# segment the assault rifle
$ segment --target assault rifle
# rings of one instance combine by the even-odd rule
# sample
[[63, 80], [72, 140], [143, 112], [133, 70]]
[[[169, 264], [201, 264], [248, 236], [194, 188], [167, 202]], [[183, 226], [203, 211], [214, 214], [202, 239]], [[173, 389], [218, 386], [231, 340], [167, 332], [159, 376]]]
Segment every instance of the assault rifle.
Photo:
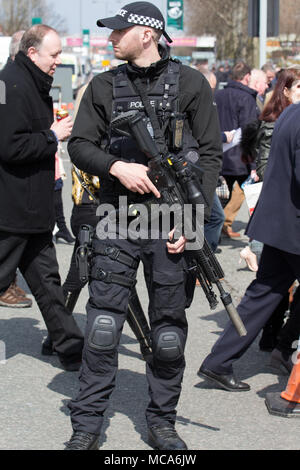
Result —
[[[170, 206], [174, 204], [180, 206], [182, 213], [186, 204], [190, 204], [194, 207], [199, 204], [205, 203], [205, 196], [199, 183], [199, 179], [189, 163], [184, 157], [171, 153], [161, 155], [148, 130], [142, 115], [137, 111], [127, 111], [112, 120], [111, 125], [115, 132], [128, 137], [132, 136], [136, 141], [139, 147], [149, 158], [149, 170], [148, 175], [159, 191], [163, 201]], [[244, 336], [248, 333], [232, 301], [231, 295], [224, 290], [222, 283], [224, 276], [223, 270], [202, 233], [196, 239], [201, 240], [195, 248], [187, 253], [191, 263], [190, 268], [194, 270], [211, 308], [215, 309], [218, 303], [217, 297], [213, 289], [214, 283], [219, 291], [220, 297], [225, 308], [239, 335]], [[194, 211], [191, 220], [186, 222], [188, 226], [184, 226], [184, 234], [188, 237], [194, 230], [199, 231], [199, 225], [195, 219]]]

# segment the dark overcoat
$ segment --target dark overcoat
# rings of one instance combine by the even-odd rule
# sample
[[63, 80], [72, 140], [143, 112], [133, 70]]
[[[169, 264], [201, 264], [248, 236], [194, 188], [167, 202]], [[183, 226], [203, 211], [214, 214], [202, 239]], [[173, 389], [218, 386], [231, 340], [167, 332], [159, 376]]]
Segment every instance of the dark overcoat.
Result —
[[[243, 128], [250, 122], [257, 119], [258, 115], [258, 110], [256, 104], [256, 98], [257, 92], [237, 81], [233, 80], [232, 79], [224, 89], [216, 92], [215, 97], [221, 127], [221, 131], [230, 131], [234, 129]], [[251, 167], [245, 164], [241, 159], [241, 151], [239, 146], [235, 146], [223, 154], [223, 160], [222, 175], [226, 176], [227, 175], [247, 175], [250, 171]]]

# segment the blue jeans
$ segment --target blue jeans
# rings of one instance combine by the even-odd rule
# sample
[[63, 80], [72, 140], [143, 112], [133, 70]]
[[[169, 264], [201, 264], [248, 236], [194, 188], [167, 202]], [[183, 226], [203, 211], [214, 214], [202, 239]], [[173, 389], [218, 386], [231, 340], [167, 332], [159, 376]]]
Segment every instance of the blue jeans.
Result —
[[209, 222], [204, 225], [204, 234], [212, 250], [215, 252], [217, 248], [221, 234], [221, 232], [225, 219], [224, 212], [220, 200], [215, 192], [214, 196], [211, 214]]

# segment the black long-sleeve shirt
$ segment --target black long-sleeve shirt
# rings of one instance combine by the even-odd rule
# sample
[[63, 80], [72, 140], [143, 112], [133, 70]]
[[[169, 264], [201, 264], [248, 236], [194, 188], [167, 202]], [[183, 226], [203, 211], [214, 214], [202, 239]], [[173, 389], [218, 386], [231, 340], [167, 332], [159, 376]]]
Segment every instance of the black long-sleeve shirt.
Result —
[[[91, 174], [104, 178], [109, 178], [109, 171], [112, 164], [120, 158], [105, 152], [101, 147], [104, 137], [107, 133], [111, 119], [113, 88], [113, 70], [99, 74], [91, 81], [82, 99], [76, 119], [68, 148], [71, 159], [77, 167]], [[222, 164], [222, 146], [220, 129], [216, 106], [213, 101], [211, 89], [205, 77], [199, 72], [187, 66], [181, 66], [179, 85], [179, 113], [186, 113], [193, 135], [199, 144], [200, 166], [204, 172], [203, 181], [203, 186], [209, 201], [212, 202], [218, 177]], [[154, 85], [167, 66], [169, 60], [163, 59], [146, 68], [141, 68], [128, 64], [128, 73], [137, 73], [142, 77], [148, 78], [150, 85]]]

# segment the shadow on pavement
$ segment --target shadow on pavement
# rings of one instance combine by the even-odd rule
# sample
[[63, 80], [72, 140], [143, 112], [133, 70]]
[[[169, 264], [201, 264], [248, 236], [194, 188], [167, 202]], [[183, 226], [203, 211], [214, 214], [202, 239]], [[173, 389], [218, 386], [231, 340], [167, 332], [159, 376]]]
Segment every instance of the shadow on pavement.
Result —
[[247, 247], [247, 239], [243, 238], [243, 237], [235, 239], [226, 237], [227, 236], [222, 236], [221, 241], [219, 245], [219, 248], [221, 248], [225, 246], [227, 247], [231, 247], [232, 250], [235, 250], [237, 248], [243, 249], [246, 245]]
[[[133, 424], [136, 431], [144, 442], [147, 443], [147, 428], [145, 418], [145, 412], [148, 402], [148, 389], [146, 375], [125, 369], [120, 369], [117, 374], [115, 389], [110, 400], [108, 410], [106, 411], [100, 438], [100, 446], [104, 444], [107, 438], [106, 431], [109, 426], [111, 420], [116, 413], [121, 413], [128, 417]], [[72, 374], [58, 373], [49, 384], [48, 388], [55, 392], [69, 397], [70, 399], [75, 397], [77, 393], [79, 384], [77, 374]], [[63, 406], [59, 409], [69, 417], [68, 399], [62, 400]], [[72, 431], [70, 422], [70, 435]], [[71, 436], [65, 436], [67, 440]]]
[[279, 392], [283, 392], [286, 388], [288, 380], [288, 376], [280, 375], [278, 373], [278, 383], [273, 384], [266, 387], [258, 391], [257, 394], [260, 398], [266, 398], [267, 393]]
[[17, 316], [12, 318], [0, 320], [0, 339], [5, 343], [6, 349], [6, 359], [11, 358], [18, 354], [23, 354], [37, 358], [42, 359], [41, 352], [41, 346], [43, 339], [46, 335], [48, 331], [40, 329], [40, 322], [38, 318], [37, 320], [30, 318]]

